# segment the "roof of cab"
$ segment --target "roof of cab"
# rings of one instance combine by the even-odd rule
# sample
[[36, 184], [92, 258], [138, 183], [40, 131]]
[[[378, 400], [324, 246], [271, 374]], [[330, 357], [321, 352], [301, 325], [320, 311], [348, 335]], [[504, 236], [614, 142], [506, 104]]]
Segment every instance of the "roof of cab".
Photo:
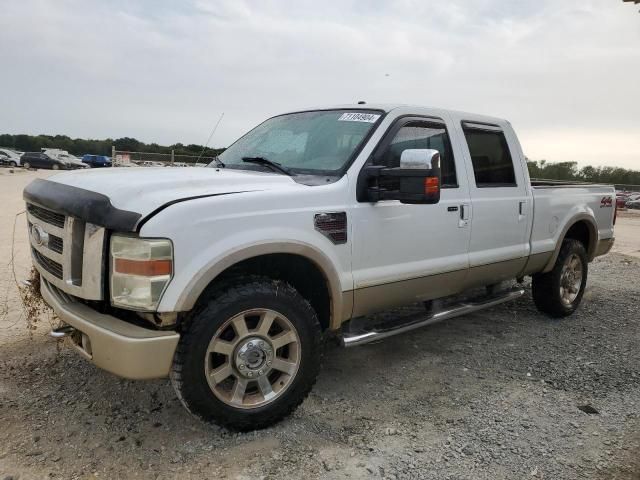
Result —
[[343, 104], [303, 109], [296, 110], [289, 113], [317, 110], [331, 110], [335, 109], [354, 110], [380, 110], [388, 113], [398, 110], [398, 114], [407, 114], [412, 113], [437, 116], [446, 115], [457, 121], [464, 121], [464, 120], [501, 125], [510, 123], [505, 119], [491, 116], [447, 109], [425, 106], [405, 104], [365, 103], [363, 104]]

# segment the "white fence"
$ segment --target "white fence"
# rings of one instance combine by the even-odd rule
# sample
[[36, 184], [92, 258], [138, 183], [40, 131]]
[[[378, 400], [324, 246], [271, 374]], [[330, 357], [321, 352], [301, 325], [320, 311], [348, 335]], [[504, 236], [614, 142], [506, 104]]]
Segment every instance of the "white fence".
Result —
[[120, 151], [112, 149], [112, 158], [113, 166], [199, 166], [205, 166], [214, 161], [214, 157], [210, 156], [186, 155], [174, 154], [173, 152], [169, 154], [146, 152], [140, 152]]

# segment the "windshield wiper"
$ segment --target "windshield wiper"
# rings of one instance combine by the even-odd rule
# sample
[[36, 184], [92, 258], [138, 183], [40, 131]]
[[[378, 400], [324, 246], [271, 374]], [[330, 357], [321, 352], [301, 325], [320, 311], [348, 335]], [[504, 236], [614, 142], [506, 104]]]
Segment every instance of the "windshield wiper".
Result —
[[272, 161], [264, 157], [242, 157], [242, 162], [253, 163], [263, 165], [269, 167], [274, 171], [277, 171], [286, 175], [292, 176], [296, 175], [290, 170], [284, 166], [279, 163]]

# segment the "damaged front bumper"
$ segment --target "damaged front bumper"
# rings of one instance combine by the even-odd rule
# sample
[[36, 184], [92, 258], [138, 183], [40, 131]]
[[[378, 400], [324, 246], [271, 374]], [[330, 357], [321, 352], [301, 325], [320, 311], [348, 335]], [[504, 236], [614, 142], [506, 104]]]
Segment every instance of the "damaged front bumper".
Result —
[[160, 378], [168, 376], [179, 339], [179, 334], [173, 331], [162, 331], [147, 329], [121, 320], [113, 316], [100, 313], [65, 293], [41, 277], [41, 294], [45, 301], [66, 325], [73, 327], [73, 332], [67, 328], [65, 336], [70, 336], [75, 347], [81, 355], [103, 369], [122, 377], [130, 379], [145, 379]]

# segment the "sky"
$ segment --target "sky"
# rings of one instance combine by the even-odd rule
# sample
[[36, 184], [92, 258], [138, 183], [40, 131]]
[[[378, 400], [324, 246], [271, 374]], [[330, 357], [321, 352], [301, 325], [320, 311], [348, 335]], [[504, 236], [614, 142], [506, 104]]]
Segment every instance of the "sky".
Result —
[[225, 115], [209, 146], [223, 147], [267, 117], [290, 110], [354, 102], [415, 104], [461, 110], [507, 118], [515, 127], [527, 157], [552, 161], [576, 161], [581, 165], [611, 165], [640, 169], [640, 16], [637, 5], [616, 0], [321, 0], [278, 1], [206, 0], [3, 0], [0, 16], [0, 133], [61, 134], [84, 138], [134, 137], [145, 142], [203, 144], [223, 111]]

